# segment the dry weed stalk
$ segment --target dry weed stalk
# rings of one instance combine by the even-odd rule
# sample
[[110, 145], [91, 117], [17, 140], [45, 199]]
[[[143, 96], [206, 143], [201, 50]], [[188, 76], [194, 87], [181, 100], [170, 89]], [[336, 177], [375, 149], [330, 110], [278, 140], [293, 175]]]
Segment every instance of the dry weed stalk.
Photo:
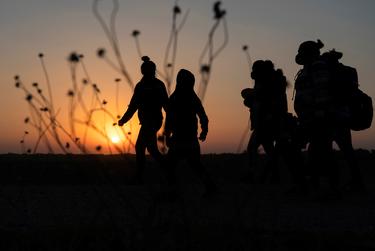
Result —
[[[120, 47], [116, 29], [116, 20], [119, 9], [119, 0], [112, 0], [112, 8], [108, 23], [99, 10], [99, 0], [93, 0], [92, 10], [95, 17], [98, 21], [109, 43], [110, 48], [114, 55], [114, 61], [109, 57], [105, 48], [99, 48], [96, 55], [105, 61], [109, 66], [122, 75], [125, 81], [115, 78], [115, 85], [116, 95], [115, 100], [116, 116], [106, 108], [107, 101], [102, 98], [98, 85], [94, 83], [84, 62], [84, 55], [73, 52], [68, 57], [72, 85], [67, 94], [69, 99], [68, 120], [68, 129], [63, 125], [58, 117], [59, 111], [54, 107], [52, 84], [43, 52], [38, 55], [44, 75], [48, 95], [44, 95], [43, 91], [38, 83], [32, 83], [33, 90], [23, 84], [19, 76], [15, 76], [16, 87], [22, 89], [27, 99], [30, 115], [24, 122], [34, 128], [39, 135], [33, 147], [26, 150], [25, 135], [20, 139], [22, 153], [36, 153], [43, 141], [49, 153], [61, 152], [68, 153], [77, 151], [81, 153], [89, 153], [87, 139], [90, 131], [94, 132], [105, 140], [109, 153], [113, 153], [113, 149], [120, 153], [129, 152], [134, 146], [131, 137], [133, 120], [129, 123], [130, 129], [127, 133], [123, 128], [117, 127], [117, 121], [120, 117], [119, 102], [120, 82], [126, 83], [133, 92], [134, 83], [130, 74], [127, 69]], [[213, 62], [223, 50], [228, 42], [228, 31], [225, 17], [226, 11], [221, 9], [221, 2], [215, 2], [213, 8], [215, 21], [209, 33], [207, 42], [199, 59], [201, 79], [199, 86], [199, 96], [203, 101], [212, 71]], [[165, 81], [168, 92], [170, 94], [175, 75], [178, 46], [178, 37], [187, 20], [189, 10], [183, 13], [176, 1], [172, 11], [172, 25], [164, 56], [162, 72], [158, 71], [158, 75]], [[112, 142], [108, 135], [105, 121], [110, 121], [117, 133], [125, 139], [121, 147]], [[216, 50], [214, 46], [214, 34], [222, 24], [224, 35], [224, 40]], [[140, 31], [134, 30], [131, 34], [135, 41], [138, 56], [142, 56], [141, 48], [139, 39]], [[103, 115], [103, 122], [100, 126], [93, 118], [99, 114]], [[91, 103], [86, 99], [89, 85], [91, 89]], [[102, 146], [97, 144], [95, 151], [102, 151]], [[83, 127], [83, 134], [78, 132], [77, 126]], [[83, 75], [81, 85], [79, 80]]]

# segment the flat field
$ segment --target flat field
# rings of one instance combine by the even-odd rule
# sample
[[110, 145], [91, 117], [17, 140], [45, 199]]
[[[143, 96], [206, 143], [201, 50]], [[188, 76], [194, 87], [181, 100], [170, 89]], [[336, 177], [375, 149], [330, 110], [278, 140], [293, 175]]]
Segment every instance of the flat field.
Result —
[[[0, 250], [212, 250], [375, 250], [375, 154], [364, 150], [357, 151], [368, 190], [367, 194], [343, 192], [341, 198], [306, 196], [289, 196], [284, 192], [288, 189], [289, 177], [287, 169], [281, 164], [282, 184], [247, 184], [240, 181], [247, 169], [247, 155], [225, 154], [202, 155], [202, 161], [219, 187], [218, 193], [208, 198], [203, 196], [204, 189], [191, 170], [184, 162], [177, 167], [178, 194], [175, 200], [168, 199], [165, 192], [167, 188], [163, 173], [156, 163], [149, 158], [144, 174], [144, 185], [134, 184], [135, 155], [22, 155], [10, 154], [0, 155]], [[343, 184], [348, 179], [347, 168], [341, 154], [337, 152], [337, 157], [341, 170]], [[325, 193], [324, 181], [321, 194]]]

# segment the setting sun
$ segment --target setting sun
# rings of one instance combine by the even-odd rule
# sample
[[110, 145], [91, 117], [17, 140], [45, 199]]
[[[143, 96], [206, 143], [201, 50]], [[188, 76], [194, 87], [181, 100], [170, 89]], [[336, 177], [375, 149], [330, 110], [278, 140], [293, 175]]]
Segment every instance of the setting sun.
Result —
[[120, 141], [120, 140], [119, 136], [115, 135], [113, 136], [111, 136], [111, 141], [116, 144], [117, 143], [121, 142]]

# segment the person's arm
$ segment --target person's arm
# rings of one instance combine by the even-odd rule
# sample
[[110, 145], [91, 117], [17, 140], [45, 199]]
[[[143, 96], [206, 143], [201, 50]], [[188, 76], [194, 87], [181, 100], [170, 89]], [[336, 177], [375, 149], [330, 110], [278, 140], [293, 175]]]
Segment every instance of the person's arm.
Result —
[[207, 115], [201, 102], [197, 96], [197, 100], [196, 104], [197, 108], [197, 113], [201, 127], [201, 132], [199, 138], [201, 141], [205, 141], [208, 131], [208, 123], [209, 121]]
[[173, 126], [174, 120], [173, 115], [174, 117], [173, 110], [172, 108], [171, 110], [171, 100], [169, 99], [167, 103], [165, 111], [167, 111], [165, 121], [163, 135], [165, 136], [167, 148], [171, 146], [171, 139], [173, 131]]
[[132, 117], [137, 110], [139, 105], [139, 99], [138, 88], [136, 87], [134, 91], [134, 93], [132, 97], [127, 110], [120, 120], [118, 121], [118, 125], [121, 126], [128, 122]]
[[163, 133], [167, 138], [171, 136], [172, 132], [172, 109], [169, 108], [170, 104], [170, 100], [168, 103], [167, 101], [166, 110], [164, 107], [164, 109], [169, 112], [166, 112], [165, 124], [164, 127], [164, 131]]
[[165, 112], [167, 113], [168, 108], [168, 104], [169, 100], [167, 91], [165, 86], [163, 82], [161, 82], [162, 88], [162, 106]]

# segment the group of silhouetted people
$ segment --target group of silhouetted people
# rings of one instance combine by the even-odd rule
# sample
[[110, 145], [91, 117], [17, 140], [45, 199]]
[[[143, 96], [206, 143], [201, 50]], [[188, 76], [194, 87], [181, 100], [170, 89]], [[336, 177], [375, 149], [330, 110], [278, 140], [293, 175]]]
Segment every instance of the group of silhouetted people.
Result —
[[[289, 112], [286, 91], [288, 83], [281, 69], [276, 69], [271, 60], [256, 60], [252, 66], [251, 77], [254, 81], [254, 87], [245, 89], [241, 92], [245, 106], [250, 109], [251, 135], [247, 149], [250, 167], [244, 180], [253, 183], [280, 183], [278, 163], [281, 156], [289, 170], [293, 186], [290, 192], [305, 193], [319, 188], [322, 176], [327, 177], [331, 191], [338, 195], [340, 191], [340, 172], [334, 159], [333, 142], [335, 142], [344, 154], [351, 172], [351, 180], [346, 187], [358, 191], [364, 191], [365, 188], [352, 145], [351, 132], [353, 121], [350, 101], [358, 87], [358, 79], [355, 69], [340, 63], [341, 53], [334, 50], [321, 54], [322, 41], [305, 41], [300, 45], [295, 59], [296, 63], [304, 67], [296, 75], [293, 97], [296, 116]], [[169, 98], [163, 82], [156, 78], [156, 65], [145, 55], [141, 69], [143, 77], [136, 86], [128, 108], [123, 117], [117, 123], [122, 127], [137, 111], [141, 126], [136, 144], [137, 179], [141, 184], [145, 161], [145, 150], [147, 149], [153, 158], [165, 169], [168, 182], [171, 186], [176, 184], [175, 169], [180, 159], [185, 159], [204, 184], [208, 194], [214, 193], [218, 189], [201, 162], [199, 140], [205, 141], [208, 131], [208, 119], [201, 101], [194, 91], [195, 76], [189, 71], [182, 68], [177, 74], [175, 90]], [[169, 153], [165, 156], [161, 154], [157, 145], [157, 133], [163, 125], [162, 108], [166, 113], [164, 132]], [[258, 149], [261, 145], [267, 157], [266, 163], [260, 171], [256, 170], [258, 155]], [[302, 152], [307, 146], [307, 166]], [[201, 129], [198, 137], [198, 118]]]
[[[270, 60], [257, 60], [252, 67], [251, 77], [254, 81], [254, 87], [244, 89], [241, 94], [244, 99], [245, 106], [249, 107], [252, 133], [249, 141], [248, 150], [250, 170], [246, 178], [249, 181], [279, 183], [278, 161], [281, 156], [290, 171], [293, 188], [289, 191], [304, 194], [310, 190], [314, 192], [318, 190], [321, 183], [321, 178], [325, 176], [334, 195], [340, 196], [340, 172], [337, 164], [334, 159], [333, 142], [335, 142], [343, 153], [350, 170], [351, 179], [344, 188], [364, 193], [365, 187], [352, 144], [351, 131], [355, 115], [352, 106], [352, 100], [358, 89], [358, 80], [356, 70], [339, 62], [343, 54], [332, 50], [321, 54], [320, 49], [324, 47], [321, 40], [304, 42], [299, 46], [298, 53], [295, 58], [296, 63], [303, 66], [295, 78], [294, 101], [294, 107], [297, 117], [288, 112], [286, 96], [286, 88], [288, 84], [282, 70], [276, 69]], [[256, 164], [254, 164], [260, 144], [267, 156], [267, 163], [258, 177], [254, 177]], [[307, 145], [307, 166], [305, 165], [302, 151]], [[372, 110], [370, 116], [372, 121]], [[364, 124], [363, 128], [369, 126]]]
[[[165, 169], [168, 183], [173, 186], [176, 182], [175, 171], [175, 167], [181, 159], [186, 159], [191, 168], [196, 172], [205, 186], [206, 194], [209, 195], [216, 191], [216, 186], [201, 163], [200, 158], [200, 146], [198, 140], [205, 141], [208, 131], [208, 118], [200, 100], [194, 91], [195, 77], [189, 70], [182, 69], [178, 72], [176, 82], [176, 88], [169, 98], [164, 83], [156, 78], [156, 65], [147, 56], [143, 56], [141, 70], [143, 77], [136, 87], [128, 108], [123, 117], [117, 123], [121, 126], [131, 119], [134, 113], [138, 110], [138, 115], [141, 126], [136, 144], [137, 178], [138, 183], [142, 183], [142, 175], [145, 164], [145, 150], [147, 149], [153, 158], [159, 162], [160, 166]], [[159, 151], [157, 145], [157, 133], [161, 127], [163, 122], [162, 109], [166, 112], [166, 116], [164, 130], [164, 134], [169, 151], [165, 159]], [[201, 132], [198, 138], [198, 118], [201, 126]]]

